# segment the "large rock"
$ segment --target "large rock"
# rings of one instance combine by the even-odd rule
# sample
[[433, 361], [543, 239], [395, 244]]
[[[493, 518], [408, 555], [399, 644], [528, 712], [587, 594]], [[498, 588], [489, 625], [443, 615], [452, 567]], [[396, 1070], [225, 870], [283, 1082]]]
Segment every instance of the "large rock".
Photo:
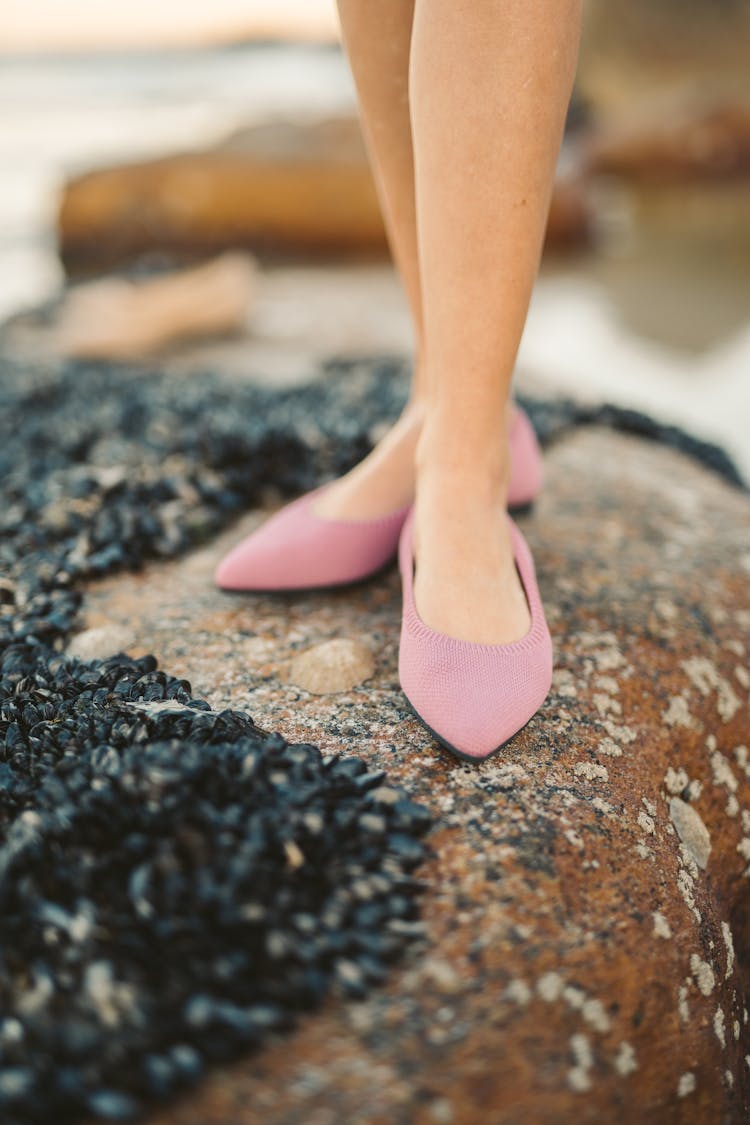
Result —
[[[438, 746], [412, 715], [397, 684], [400, 595], [396, 571], [354, 590], [285, 598], [221, 596], [210, 583], [215, 560], [245, 531], [245, 524], [183, 560], [103, 582], [88, 593], [90, 612], [128, 623], [143, 644], [215, 704], [247, 708], [261, 725], [336, 752], [345, 744], [406, 785], [434, 811], [433, 855], [421, 868], [427, 936], [391, 974], [383, 988], [357, 1003], [338, 996], [258, 1053], [210, 1075], [184, 1103], [153, 1115], [152, 1125], [194, 1125], [215, 1122], [333, 1125], [341, 1121], [527, 1125], [567, 1122], [745, 1123], [750, 1107], [750, 499], [698, 465], [663, 447], [600, 429], [577, 432], [550, 450], [544, 496], [523, 525], [533, 549], [556, 649], [553, 692], [539, 714], [503, 751], [479, 766], [462, 763]], [[295, 649], [335, 635], [365, 638], [377, 661], [374, 678], [351, 691], [312, 699], [287, 679], [288, 662]]]
[[747, 46], [750, 35], [750, 3], [746, 0], [718, 3], [708, 0], [591, 0], [586, 6], [577, 78], [578, 90], [601, 117], [614, 118], [642, 111], [648, 120], [658, 119], [664, 106], [673, 102], [691, 103], [697, 99], [748, 99]]
[[[215, 148], [96, 170], [70, 180], [63, 190], [58, 219], [60, 256], [69, 272], [95, 267], [110, 267], [154, 250], [193, 255], [246, 246], [258, 252], [316, 256], [385, 257], [388, 248], [381, 212], [358, 121], [350, 117], [303, 125], [280, 121], [244, 129]], [[580, 241], [588, 233], [590, 210], [584, 190], [573, 179], [559, 183], [551, 208], [547, 238], [557, 245]]]
[[589, 146], [589, 168], [596, 173], [612, 174], [634, 179], [659, 181], [724, 180], [743, 177], [746, 183], [750, 175], [750, 103], [738, 102], [680, 109], [656, 121], [631, 123], [593, 137]]

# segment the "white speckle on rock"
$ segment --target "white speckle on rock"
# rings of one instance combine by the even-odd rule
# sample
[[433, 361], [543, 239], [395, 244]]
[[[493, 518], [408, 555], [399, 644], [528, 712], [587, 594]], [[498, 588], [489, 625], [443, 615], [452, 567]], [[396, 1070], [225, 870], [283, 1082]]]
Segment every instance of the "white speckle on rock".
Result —
[[609, 719], [602, 721], [602, 726], [616, 743], [623, 743], [627, 746], [637, 739], [637, 733], [630, 727], [625, 724], [618, 724]]
[[722, 753], [717, 750], [712, 753], [711, 760], [713, 778], [715, 785], [724, 785], [732, 793], [736, 793], [738, 786], [737, 778], [734, 775], [727, 759]]
[[699, 867], [706, 868], [711, 848], [710, 835], [702, 819], [693, 807], [677, 797], [672, 797], [669, 802], [670, 817], [682, 842], [688, 850]]
[[455, 1120], [453, 1109], [450, 1102], [444, 1098], [439, 1098], [432, 1101], [429, 1108], [429, 1112], [432, 1119], [440, 1125], [450, 1125]]
[[600, 687], [604, 692], [608, 692], [612, 694], [618, 694], [620, 690], [619, 682], [613, 677], [605, 675], [598, 675], [595, 679], [596, 686]]
[[688, 728], [692, 728], [698, 726], [690, 713], [687, 699], [682, 695], [671, 697], [668, 707], [662, 714], [662, 721], [667, 725], [671, 727], [678, 726]]
[[440, 992], [450, 994], [455, 993], [461, 989], [461, 978], [449, 961], [438, 958], [427, 958], [422, 965], [422, 977], [433, 982]]
[[655, 833], [655, 823], [652, 817], [641, 810], [638, 814], [637, 821], [640, 827], [647, 833]]
[[611, 757], [621, 757], [623, 753], [622, 749], [612, 738], [604, 737], [598, 746], [598, 752]]
[[528, 984], [521, 978], [513, 978], [507, 985], [504, 991], [504, 995], [509, 999], [524, 1006], [528, 1004], [532, 996], [532, 991]]
[[609, 714], [613, 713], [618, 715], [622, 713], [622, 708], [620, 702], [605, 692], [594, 692], [592, 695], [592, 701], [600, 717], [604, 717]]
[[725, 1023], [725, 1018], [723, 1010], [719, 1006], [714, 1013], [713, 1024], [714, 1030], [723, 1048], [726, 1046]]
[[623, 668], [627, 666], [627, 662], [617, 644], [617, 638], [612, 632], [598, 635], [593, 634], [596, 643], [606, 640], [610, 643], [610, 647], [606, 649], [601, 649], [593, 654], [597, 668], [602, 672], [611, 671]]
[[743, 688], [750, 691], [750, 674], [747, 669], [742, 665], [738, 665], [735, 667], [734, 674]]
[[694, 656], [687, 660], [683, 660], [683, 666], [690, 682], [703, 695], [707, 695], [719, 680], [719, 675], [716, 671], [716, 665], [704, 656]]
[[591, 799], [591, 803], [594, 808], [606, 815], [610, 816], [615, 815], [615, 811], [611, 803], [599, 796], [595, 796]]
[[619, 1073], [624, 1076], [638, 1069], [638, 1066], [634, 1049], [630, 1043], [626, 1041], [622, 1041], [617, 1054], [614, 1060], [614, 1066]]
[[690, 802], [697, 800], [700, 796], [703, 790], [703, 785], [701, 781], [696, 778], [690, 781], [687, 787], [685, 798]]
[[666, 772], [664, 781], [665, 786], [669, 793], [676, 795], [680, 793], [687, 787], [689, 780], [688, 773], [682, 768], [676, 770], [669, 766]]
[[566, 669], [556, 669], [553, 673], [552, 689], [557, 694], [567, 698], [576, 698], [578, 693], [575, 678], [570, 670]]
[[735, 1019], [733, 1022], [733, 1033], [735, 1041], [739, 1040], [741, 1027], [739, 1020]]
[[564, 984], [563, 978], [557, 972], [551, 971], [544, 974], [537, 982], [537, 992], [544, 1000], [552, 1002], [558, 999], [561, 994]]
[[679, 612], [675, 604], [667, 599], [663, 598], [657, 598], [654, 602], [654, 611], [666, 621], [673, 621], [678, 617]]
[[586, 999], [586, 993], [581, 989], [572, 985], [567, 985], [563, 990], [562, 995], [570, 1007], [577, 1010], [581, 1009]]
[[609, 1017], [601, 1001], [596, 998], [587, 998], [582, 1006], [581, 1013], [585, 1021], [597, 1031], [604, 1033], [610, 1029], [611, 1025]]
[[672, 937], [672, 932], [666, 919], [659, 911], [653, 911], [654, 929], [654, 933], [662, 938], [669, 939]]
[[734, 754], [738, 764], [748, 778], [750, 776], [750, 752], [745, 744], [741, 744], [734, 749]]
[[596, 780], [608, 780], [608, 772], [606, 767], [599, 763], [586, 761], [580, 761], [575, 763], [573, 770], [576, 775], [591, 781]]
[[374, 663], [371, 651], [361, 642], [343, 638], [335, 638], [316, 645], [298, 655], [292, 660], [289, 671], [289, 681], [314, 694], [325, 694], [348, 691], [370, 678], [374, 673]]
[[717, 694], [717, 712], [724, 723], [729, 722], [740, 707], [741, 703], [730, 683], [724, 677], [720, 676], [713, 662], [703, 657], [695, 657], [682, 662], [682, 666], [692, 683], [705, 698], [713, 688]]
[[570, 828], [565, 830], [564, 835], [568, 842], [577, 849], [583, 849], [585, 843], [581, 837], [574, 829]]
[[643, 794], [640, 800], [646, 809], [647, 813], [652, 817], [656, 817], [657, 813], [657, 808], [656, 804]]
[[591, 1080], [588, 1072], [593, 1064], [593, 1058], [588, 1039], [584, 1034], [579, 1033], [571, 1036], [570, 1041], [571, 1049], [576, 1065], [568, 1070], [568, 1081], [570, 1088], [578, 1092], [582, 1092], [591, 1088]]
[[695, 1075], [691, 1072], [685, 1072], [679, 1077], [677, 1092], [679, 1097], [684, 1097], [694, 1091], [696, 1087]]
[[688, 988], [685, 984], [678, 987], [678, 1011], [682, 1022], [687, 1024], [690, 1018], [687, 1000]]
[[725, 811], [728, 816], [733, 817], [737, 815], [740, 810], [740, 806], [737, 798], [734, 794], [730, 794], [728, 798], [726, 808], [725, 806]]
[[697, 954], [693, 953], [690, 957], [690, 967], [699, 989], [703, 995], [708, 995], [713, 991], [715, 984], [715, 976], [712, 967], [708, 962], [701, 959]]
[[498, 763], [490, 761], [481, 764], [471, 772], [472, 778], [479, 787], [487, 791], [491, 791], [496, 788], [504, 790], [510, 789], [519, 784], [529, 782], [529, 774], [519, 763], [507, 762]]
[[652, 849], [648, 847], [644, 842], [640, 842], [634, 847], [637, 853], [642, 859], [650, 858], [654, 858], [654, 853]]
[[[750, 837], [743, 836], [740, 841], [736, 846], [736, 850], [749, 865], [750, 863]], [[747, 866], [743, 872], [743, 877], [747, 877], [750, 876], [750, 866]]]
[[693, 885], [694, 881], [689, 872], [682, 867], [678, 873], [677, 880], [678, 888], [686, 904], [696, 918], [699, 923], [703, 919], [696, 905], [693, 890]]
[[689, 874], [693, 881], [699, 877], [700, 871], [693, 855], [682, 841], [679, 841], [679, 862]]
[[735, 956], [733, 942], [733, 938], [730, 926], [727, 922], [722, 921], [721, 926], [722, 934], [726, 950], [727, 963], [725, 973], [725, 980], [729, 977], [733, 969]]
[[732, 1073], [729, 1069], [726, 1069], [724, 1073], [725, 1079], [728, 1086], [732, 1089], [734, 1082], [734, 1077]]

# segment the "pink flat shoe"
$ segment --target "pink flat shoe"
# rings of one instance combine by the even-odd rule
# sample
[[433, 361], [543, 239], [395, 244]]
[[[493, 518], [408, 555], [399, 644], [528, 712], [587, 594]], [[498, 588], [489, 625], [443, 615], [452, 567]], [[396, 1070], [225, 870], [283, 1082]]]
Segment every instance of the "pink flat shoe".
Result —
[[552, 644], [535, 576], [533, 560], [525, 538], [508, 515], [515, 559], [530, 609], [531, 627], [524, 637], [512, 643], [493, 645], [462, 641], [428, 627], [419, 616], [414, 601], [413, 513], [409, 515], [402, 529], [399, 546], [399, 562], [403, 587], [403, 611], [399, 655], [399, 675], [402, 688], [417, 717], [443, 745], [462, 758], [478, 762], [497, 751], [532, 718], [550, 691], [552, 673]]
[[511, 468], [508, 492], [508, 507], [511, 512], [526, 509], [531, 506], [541, 490], [543, 479], [543, 455], [535, 432], [527, 413], [520, 407], [516, 406], [510, 426], [509, 441]]
[[278, 591], [307, 589], [352, 584], [376, 572], [392, 559], [409, 505], [378, 519], [338, 520], [321, 517], [310, 510], [314, 502], [330, 484], [326, 484], [305, 494], [278, 510], [259, 528], [244, 539], [221, 561], [214, 575], [215, 583], [224, 590]]
[[[400, 533], [411, 505], [405, 506], [381, 518], [356, 520], [337, 520], [316, 515], [311, 509], [314, 501], [329, 484], [325, 484], [282, 507], [261, 526], [236, 545], [220, 563], [214, 574], [215, 584], [226, 591], [287, 591], [347, 585], [371, 576], [386, 565], [396, 554]], [[522, 409], [516, 407], [510, 429], [511, 478], [509, 488], [509, 508], [528, 508], [540, 491], [542, 479], [542, 454], [530, 420]]]

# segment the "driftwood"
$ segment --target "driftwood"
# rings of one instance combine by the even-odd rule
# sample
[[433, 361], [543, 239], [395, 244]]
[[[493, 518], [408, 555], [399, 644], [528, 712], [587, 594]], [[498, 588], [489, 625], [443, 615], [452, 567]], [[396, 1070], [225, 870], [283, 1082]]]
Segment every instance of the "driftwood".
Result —
[[68, 290], [63, 301], [56, 329], [56, 345], [62, 354], [82, 358], [128, 359], [148, 355], [176, 342], [237, 332], [245, 327], [255, 294], [256, 280], [253, 260], [245, 254], [227, 252], [216, 259], [196, 267], [138, 281], [110, 278], [87, 283]]

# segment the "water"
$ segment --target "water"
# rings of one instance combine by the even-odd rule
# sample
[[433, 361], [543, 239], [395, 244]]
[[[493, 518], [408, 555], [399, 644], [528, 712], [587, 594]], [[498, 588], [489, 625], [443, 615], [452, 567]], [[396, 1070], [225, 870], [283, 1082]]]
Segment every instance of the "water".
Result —
[[356, 98], [346, 60], [337, 46], [250, 44], [231, 48], [188, 51], [0, 59], [0, 168], [0, 319], [21, 307], [41, 301], [56, 289], [63, 278], [54, 250], [54, 223], [60, 188], [67, 176], [103, 164], [134, 158], [155, 156], [210, 144], [235, 128], [282, 114], [302, 119], [352, 110]]

